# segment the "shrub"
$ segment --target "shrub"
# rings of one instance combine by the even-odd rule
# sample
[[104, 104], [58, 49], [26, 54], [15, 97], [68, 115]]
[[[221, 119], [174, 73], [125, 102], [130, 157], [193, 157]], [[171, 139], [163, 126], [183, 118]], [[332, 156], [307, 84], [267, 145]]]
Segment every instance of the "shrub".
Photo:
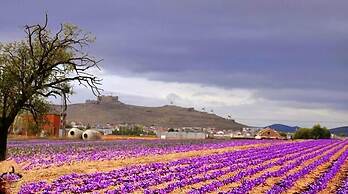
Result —
[[331, 137], [331, 133], [330, 132], [326, 127], [322, 127], [319, 124], [315, 125], [312, 129], [312, 138], [315, 139], [329, 139]]
[[294, 136], [294, 139], [328, 139], [331, 137], [331, 133], [330, 132], [326, 127], [322, 127], [318, 124], [316, 125], [314, 125], [313, 128], [301, 128], [297, 130]]
[[307, 128], [301, 128], [297, 130], [294, 135], [294, 139], [311, 139], [311, 129]]

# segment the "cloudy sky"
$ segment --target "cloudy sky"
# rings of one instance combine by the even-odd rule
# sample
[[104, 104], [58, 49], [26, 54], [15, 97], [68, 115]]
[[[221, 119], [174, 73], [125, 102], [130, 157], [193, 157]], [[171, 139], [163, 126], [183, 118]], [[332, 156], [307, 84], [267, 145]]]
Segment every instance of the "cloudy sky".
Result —
[[[49, 26], [55, 30], [62, 23], [73, 23], [94, 34], [97, 40], [90, 49], [91, 54], [103, 59], [102, 71], [97, 73], [103, 80], [104, 94], [119, 95], [121, 100], [127, 103], [149, 106], [161, 106], [172, 102], [176, 105], [195, 108], [200, 110], [204, 107], [223, 117], [230, 115], [240, 122], [256, 126], [263, 126], [274, 123], [305, 126], [310, 126], [318, 122], [329, 127], [348, 125], [348, 11], [348, 0], [267, 0], [263, 1], [253, 0], [205, 0], [165, 1], [161, 0], [133, 1], [126, 0], [90, 1], [86, 0], [74, 1], [63, 0], [57, 1], [39, 1], [14, 0], [0, 2], [0, 41], [10, 41], [24, 38], [24, 33], [22, 29], [25, 24], [33, 24], [43, 22], [45, 11], [49, 16]], [[75, 86], [75, 94], [72, 98], [72, 102], [80, 102], [93, 97], [89, 91]]]

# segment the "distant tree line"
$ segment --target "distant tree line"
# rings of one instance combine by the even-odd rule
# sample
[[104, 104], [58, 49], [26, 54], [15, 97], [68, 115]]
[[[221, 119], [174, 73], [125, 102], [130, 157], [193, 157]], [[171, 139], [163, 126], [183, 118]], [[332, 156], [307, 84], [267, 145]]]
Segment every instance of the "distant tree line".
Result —
[[321, 127], [318, 123], [317, 125], [315, 125], [311, 128], [301, 128], [296, 131], [294, 135], [294, 139], [329, 139], [331, 138], [331, 134], [329, 130], [325, 127]]
[[144, 136], [153, 135], [157, 135], [152, 131], [146, 131], [140, 126], [136, 126], [132, 127], [121, 127], [117, 130], [115, 130], [111, 133], [114, 135], [120, 135], [135, 136], [139, 136], [146, 135]]

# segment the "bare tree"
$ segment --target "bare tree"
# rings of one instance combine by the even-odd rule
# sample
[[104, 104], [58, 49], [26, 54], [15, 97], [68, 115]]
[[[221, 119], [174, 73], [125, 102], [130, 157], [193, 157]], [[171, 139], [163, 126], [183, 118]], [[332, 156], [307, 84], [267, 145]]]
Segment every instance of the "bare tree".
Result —
[[28, 110], [35, 114], [43, 104], [48, 103], [45, 99], [52, 96], [55, 97], [62, 96], [65, 100], [71, 91], [72, 82], [76, 82], [86, 87], [89, 87], [95, 95], [99, 95], [100, 91], [100, 79], [93, 74], [94, 69], [99, 69], [98, 65], [100, 61], [89, 55], [85, 50], [95, 39], [90, 33], [86, 33], [73, 24], [61, 24], [58, 32], [52, 33], [47, 24], [47, 14], [44, 24], [26, 25], [24, 29], [26, 36], [24, 40], [10, 43], [0, 43], [0, 161], [6, 159], [7, 141], [8, 131], [16, 116], [23, 110]]

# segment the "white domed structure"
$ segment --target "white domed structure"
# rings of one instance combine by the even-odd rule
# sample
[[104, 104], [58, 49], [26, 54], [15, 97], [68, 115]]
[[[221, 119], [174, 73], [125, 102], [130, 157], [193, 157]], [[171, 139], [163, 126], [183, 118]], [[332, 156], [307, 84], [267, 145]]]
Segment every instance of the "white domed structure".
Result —
[[87, 131], [83, 132], [82, 137], [83, 140], [96, 140], [101, 139], [102, 134], [98, 131], [94, 130], [85, 130]]
[[82, 137], [83, 131], [77, 128], [73, 128], [69, 130], [68, 134], [68, 138], [75, 139], [81, 139]]

